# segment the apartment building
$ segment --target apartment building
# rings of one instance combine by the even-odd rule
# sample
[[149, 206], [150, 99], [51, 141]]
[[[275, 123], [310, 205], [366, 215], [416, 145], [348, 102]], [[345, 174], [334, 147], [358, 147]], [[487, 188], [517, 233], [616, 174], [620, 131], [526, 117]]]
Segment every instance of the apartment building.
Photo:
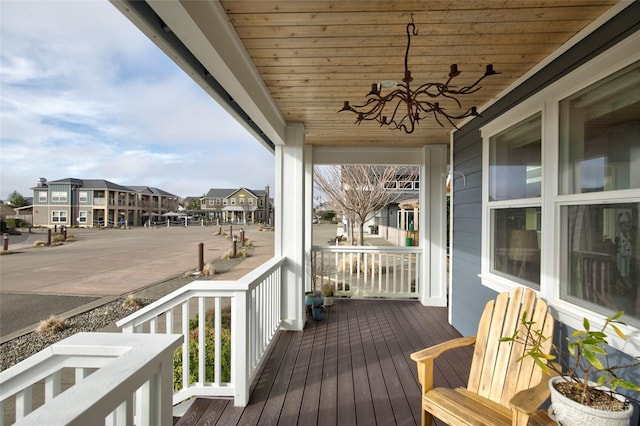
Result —
[[129, 225], [136, 226], [158, 219], [165, 213], [178, 208], [178, 196], [157, 188], [148, 186], [124, 186], [102, 179], [86, 179], [68, 178], [51, 181], [41, 178], [33, 189], [33, 225], [52, 227], [58, 225], [87, 227], [100, 226]]

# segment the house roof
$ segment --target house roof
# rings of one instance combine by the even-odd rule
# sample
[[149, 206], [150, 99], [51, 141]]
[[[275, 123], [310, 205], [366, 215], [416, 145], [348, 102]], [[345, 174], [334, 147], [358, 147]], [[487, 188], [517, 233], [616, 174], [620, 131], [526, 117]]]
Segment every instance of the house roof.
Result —
[[227, 189], [221, 189], [213, 188], [209, 190], [205, 196], [200, 198], [226, 198], [232, 195], [241, 190], [247, 191], [257, 197], [261, 197], [266, 195], [266, 190], [252, 190], [242, 187], [241, 188]]
[[177, 196], [161, 189], [155, 187], [145, 186], [123, 186], [104, 179], [89, 179], [67, 178], [55, 180], [46, 182], [45, 181], [44, 186], [33, 187], [34, 190], [45, 188], [49, 185], [54, 184], [69, 184], [89, 190], [108, 190], [128, 192], [134, 192], [153, 195], [158, 195], [166, 197], [177, 197]]

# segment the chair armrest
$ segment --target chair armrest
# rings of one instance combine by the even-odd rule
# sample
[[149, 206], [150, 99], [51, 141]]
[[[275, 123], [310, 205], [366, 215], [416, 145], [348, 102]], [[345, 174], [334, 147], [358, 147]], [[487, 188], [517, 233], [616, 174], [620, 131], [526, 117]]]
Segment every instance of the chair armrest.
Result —
[[467, 346], [474, 344], [476, 340], [475, 336], [472, 337], [463, 337], [450, 340], [413, 353], [409, 356], [417, 363], [418, 380], [422, 387], [422, 391], [423, 395], [433, 388], [433, 360], [444, 352], [451, 349]]
[[516, 410], [523, 413], [530, 414], [542, 405], [550, 395], [550, 391], [548, 385], [548, 380], [560, 374], [553, 369], [556, 368], [559, 372], [561, 367], [558, 364], [554, 363], [555, 367], [550, 369], [550, 375], [544, 374], [538, 384], [531, 388], [523, 390], [514, 395], [510, 401], [510, 406]]
[[473, 345], [477, 339], [474, 335], [469, 337], [462, 337], [449, 340], [424, 349], [413, 353], [410, 355], [411, 359], [419, 363], [427, 360], [436, 358], [446, 351], [451, 349]]

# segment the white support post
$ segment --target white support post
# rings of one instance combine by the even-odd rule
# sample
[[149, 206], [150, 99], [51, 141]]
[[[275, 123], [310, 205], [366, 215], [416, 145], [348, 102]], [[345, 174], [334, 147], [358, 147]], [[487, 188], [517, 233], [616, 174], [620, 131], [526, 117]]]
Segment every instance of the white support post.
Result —
[[304, 312], [304, 287], [305, 213], [305, 183], [304, 128], [302, 124], [294, 123], [288, 125], [286, 131], [286, 146], [276, 146], [276, 256], [284, 256], [288, 259], [283, 266], [282, 279], [282, 327], [291, 330], [303, 330], [305, 321]]
[[420, 201], [421, 213], [419, 217], [419, 230], [420, 245], [423, 249], [420, 275], [421, 279], [420, 302], [426, 306], [447, 306], [446, 279], [446, 195], [445, 180], [443, 176], [446, 172], [447, 150], [446, 145], [425, 145], [423, 149], [423, 159], [420, 174]]
[[248, 314], [247, 310], [248, 302], [248, 296], [246, 292], [237, 292], [235, 296], [231, 299], [232, 311], [237, 313], [231, 332], [231, 343], [232, 347], [231, 364], [232, 383], [235, 391], [234, 400], [234, 405], [238, 407], [247, 405], [249, 397], [249, 351]]

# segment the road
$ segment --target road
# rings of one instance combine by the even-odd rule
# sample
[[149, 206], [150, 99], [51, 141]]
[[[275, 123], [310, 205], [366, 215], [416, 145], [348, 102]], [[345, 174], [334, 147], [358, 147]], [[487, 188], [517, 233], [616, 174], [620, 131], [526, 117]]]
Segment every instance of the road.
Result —
[[[10, 236], [9, 248], [14, 254], [0, 256], [0, 335], [2, 339], [27, 327], [31, 327], [51, 315], [57, 315], [89, 303], [110, 300], [196, 269], [198, 264], [199, 243], [204, 243], [204, 259], [205, 263], [221, 257], [231, 246], [231, 241], [215, 234], [217, 227], [177, 226], [176, 227], [115, 229], [68, 229], [68, 235], [73, 235], [76, 241], [59, 246], [33, 248], [33, 241], [47, 241], [46, 229], [33, 230], [33, 234]], [[246, 237], [250, 239], [254, 247], [252, 256], [241, 263], [231, 272], [223, 274], [220, 279], [236, 279], [273, 256], [273, 232], [261, 232], [256, 224], [245, 227]], [[233, 227], [235, 235], [241, 228], [237, 225]], [[229, 227], [225, 226], [222, 231], [229, 232]]]

